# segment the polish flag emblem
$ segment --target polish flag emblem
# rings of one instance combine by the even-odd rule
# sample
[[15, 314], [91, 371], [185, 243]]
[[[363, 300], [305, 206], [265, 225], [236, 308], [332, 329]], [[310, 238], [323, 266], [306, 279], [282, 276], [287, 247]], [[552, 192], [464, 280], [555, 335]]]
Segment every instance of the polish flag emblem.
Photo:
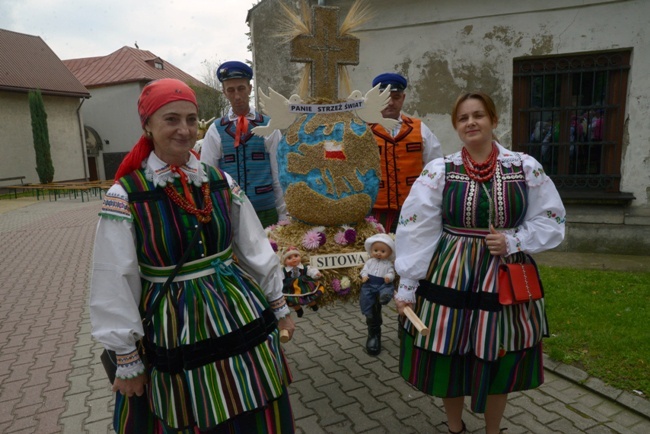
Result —
[[330, 141], [325, 141], [325, 159], [342, 160], [346, 160], [346, 157], [342, 149], [344, 144], [340, 143], [337, 143]]

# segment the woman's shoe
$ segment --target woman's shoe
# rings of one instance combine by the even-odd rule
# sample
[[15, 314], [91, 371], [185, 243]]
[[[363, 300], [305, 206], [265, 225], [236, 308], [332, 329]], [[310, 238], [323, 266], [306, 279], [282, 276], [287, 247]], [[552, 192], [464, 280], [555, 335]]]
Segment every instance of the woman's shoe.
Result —
[[[462, 425], [462, 429], [459, 431], [453, 431], [448, 428], [448, 432], [450, 434], [462, 434], [467, 432], [466, 426], [464, 422], [464, 421], [461, 420]], [[447, 427], [449, 427], [448, 426], [447, 422], [444, 422]]]

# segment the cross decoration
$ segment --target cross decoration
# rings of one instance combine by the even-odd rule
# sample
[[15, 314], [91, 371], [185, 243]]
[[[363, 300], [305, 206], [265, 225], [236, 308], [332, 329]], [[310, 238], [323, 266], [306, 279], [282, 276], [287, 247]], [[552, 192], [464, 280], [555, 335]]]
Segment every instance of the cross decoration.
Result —
[[311, 63], [310, 84], [311, 96], [329, 99], [333, 101], [338, 100], [338, 71], [339, 65], [357, 65], [359, 61], [359, 39], [350, 36], [342, 37], [338, 34], [338, 17], [339, 7], [314, 6], [312, 8], [312, 34], [296, 36], [291, 42], [291, 61]]

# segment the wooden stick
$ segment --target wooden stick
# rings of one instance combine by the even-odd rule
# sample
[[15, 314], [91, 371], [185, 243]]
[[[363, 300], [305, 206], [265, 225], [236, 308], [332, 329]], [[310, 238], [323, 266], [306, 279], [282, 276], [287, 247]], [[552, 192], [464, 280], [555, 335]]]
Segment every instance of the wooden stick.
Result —
[[283, 343], [285, 343], [289, 341], [290, 339], [289, 333], [287, 330], [283, 329], [281, 330], [280, 331], [280, 341]]
[[422, 336], [428, 336], [430, 331], [415, 313], [410, 307], [406, 306], [403, 311], [406, 316], [411, 322]]

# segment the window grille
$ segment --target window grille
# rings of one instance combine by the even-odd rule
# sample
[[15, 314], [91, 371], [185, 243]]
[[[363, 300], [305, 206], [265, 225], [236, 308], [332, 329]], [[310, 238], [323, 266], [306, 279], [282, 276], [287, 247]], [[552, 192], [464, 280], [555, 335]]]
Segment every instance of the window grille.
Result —
[[535, 58], [514, 59], [513, 96], [513, 149], [528, 153], [537, 159], [554, 181], [561, 193], [570, 191], [620, 192], [621, 160], [626, 96], [631, 50]]

